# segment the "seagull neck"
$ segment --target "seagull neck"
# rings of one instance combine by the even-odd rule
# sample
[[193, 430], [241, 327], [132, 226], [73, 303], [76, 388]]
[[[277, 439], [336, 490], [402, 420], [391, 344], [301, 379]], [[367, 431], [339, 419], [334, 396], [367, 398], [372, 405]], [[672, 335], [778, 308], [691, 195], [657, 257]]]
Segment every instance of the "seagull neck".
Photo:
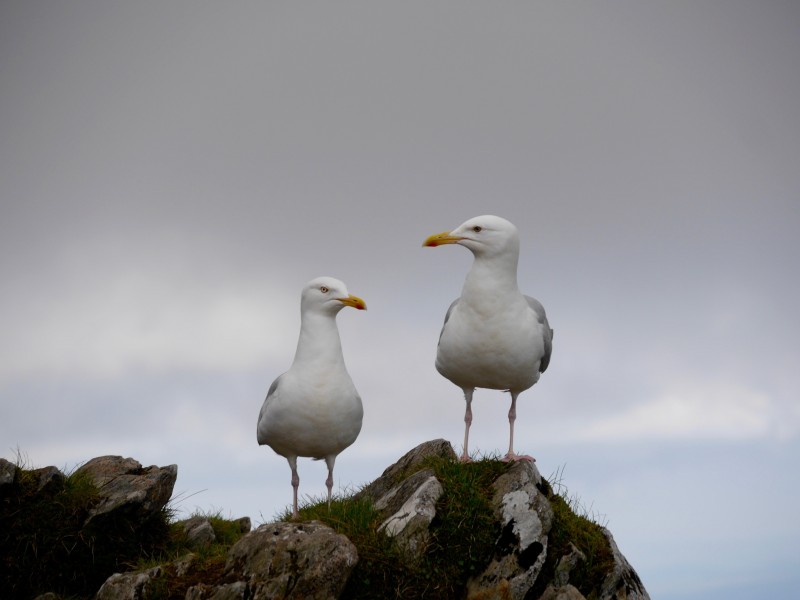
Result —
[[329, 364], [332, 363], [343, 362], [340, 337], [334, 316], [315, 313], [307, 313], [302, 315], [300, 333], [294, 362], [300, 362], [311, 363], [317, 361], [323, 361]]
[[472, 266], [467, 275], [462, 292], [462, 298], [478, 297], [486, 295], [487, 291], [494, 297], [500, 294], [518, 292], [517, 274], [518, 254], [506, 254], [490, 257], [476, 256]]

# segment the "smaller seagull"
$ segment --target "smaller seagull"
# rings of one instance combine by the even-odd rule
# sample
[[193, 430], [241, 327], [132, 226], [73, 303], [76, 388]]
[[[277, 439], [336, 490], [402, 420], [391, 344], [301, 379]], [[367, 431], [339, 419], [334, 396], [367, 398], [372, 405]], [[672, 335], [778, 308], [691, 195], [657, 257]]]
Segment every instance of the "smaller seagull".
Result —
[[367, 308], [362, 299], [349, 294], [344, 282], [331, 277], [319, 277], [306, 284], [301, 295], [301, 327], [294, 361], [288, 371], [279, 376], [272, 384], [260, 411], [257, 428], [258, 445], [268, 445], [278, 454], [286, 458], [292, 471], [293, 503], [293, 518], [298, 519], [298, 496], [299, 478], [297, 467], [297, 457], [311, 457], [316, 460], [325, 459], [328, 468], [327, 489], [329, 508], [331, 500], [334, 464], [337, 456], [355, 441], [361, 429], [363, 414], [362, 401], [345, 366], [336, 319], [338, 312], [347, 306], [362, 310]]
[[533, 460], [531, 456], [515, 454], [513, 446], [517, 396], [523, 391], [532, 387], [547, 368], [551, 357], [553, 332], [540, 302], [520, 292], [517, 282], [517, 270], [519, 254], [519, 238], [517, 228], [507, 220], [496, 216], [484, 215], [467, 221], [452, 231], [432, 235], [425, 240], [423, 246], [434, 247], [445, 244], [460, 244], [474, 254], [474, 262], [466, 277], [461, 296], [452, 303], [446, 314], [438, 345], [436, 367], [441, 374], [463, 390], [466, 402], [464, 446], [461, 461], [469, 461], [468, 440], [472, 417], [471, 403], [475, 387], [509, 391], [511, 395], [511, 405], [508, 415], [510, 431], [508, 452], [504, 460]]

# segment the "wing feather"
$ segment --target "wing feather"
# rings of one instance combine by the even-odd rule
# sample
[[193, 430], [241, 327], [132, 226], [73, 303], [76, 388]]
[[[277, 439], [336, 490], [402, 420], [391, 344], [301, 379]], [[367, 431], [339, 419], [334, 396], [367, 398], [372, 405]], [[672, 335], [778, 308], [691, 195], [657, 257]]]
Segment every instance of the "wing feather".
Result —
[[540, 362], [540, 372], [544, 373], [549, 364], [552, 352], [552, 343], [554, 332], [552, 328], [550, 328], [543, 305], [537, 300], [529, 296], [524, 296], [529, 306], [535, 313], [540, 324], [544, 326], [545, 331], [544, 336], [544, 354]]
[[448, 321], [453, 310], [459, 301], [458, 297], [457, 299], [452, 302], [447, 311], [445, 316], [443, 325], [440, 334], [439, 339], [439, 343], [441, 342], [441, 338]]

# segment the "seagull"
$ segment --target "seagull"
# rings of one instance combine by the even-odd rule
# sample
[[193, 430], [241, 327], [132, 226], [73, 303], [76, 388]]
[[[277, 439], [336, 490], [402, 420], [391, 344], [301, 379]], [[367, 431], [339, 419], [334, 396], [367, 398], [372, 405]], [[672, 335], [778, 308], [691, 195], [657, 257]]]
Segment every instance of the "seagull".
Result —
[[468, 440], [472, 417], [471, 404], [475, 387], [510, 391], [511, 405], [508, 415], [510, 432], [508, 452], [503, 459], [507, 461], [535, 459], [514, 452], [514, 427], [517, 397], [535, 384], [550, 362], [553, 335], [542, 304], [534, 298], [523, 295], [518, 288], [517, 271], [519, 252], [519, 237], [517, 228], [509, 221], [493, 215], [485, 215], [470, 219], [451, 231], [432, 235], [424, 241], [423, 246], [432, 247], [447, 244], [459, 244], [473, 252], [474, 261], [467, 275], [460, 297], [451, 304], [446, 314], [438, 345], [436, 367], [443, 376], [462, 388], [466, 401], [464, 445], [461, 461], [469, 462]]
[[297, 467], [297, 457], [311, 457], [316, 460], [325, 459], [328, 469], [328, 477], [326, 481], [328, 504], [330, 508], [334, 464], [337, 456], [355, 441], [361, 429], [363, 414], [362, 401], [345, 366], [336, 319], [338, 312], [346, 306], [365, 311], [366, 305], [362, 299], [349, 294], [344, 282], [331, 277], [319, 277], [306, 284], [301, 294], [301, 327], [295, 356], [291, 367], [274, 381], [269, 389], [258, 418], [257, 439], [259, 445], [268, 445], [279, 455], [287, 459], [292, 472], [293, 502], [293, 519], [299, 518], [298, 507], [299, 477]]

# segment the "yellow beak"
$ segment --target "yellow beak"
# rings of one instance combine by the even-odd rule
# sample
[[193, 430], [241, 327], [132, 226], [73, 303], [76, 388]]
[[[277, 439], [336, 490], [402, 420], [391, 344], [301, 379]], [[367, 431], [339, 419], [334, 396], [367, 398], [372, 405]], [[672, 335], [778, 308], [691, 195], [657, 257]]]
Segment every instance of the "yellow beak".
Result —
[[339, 301], [346, 306], [352, 307], [361, 310], [366, 310], [366, 305], [364, 301], [360, 298], [353, 295], [349, 295], [345, 298], [338, 298]]
[[455, 244], [464, 238], [451, 235], [451, 232], [443, 232], [429, 236], [423, 243], [423, 247], [434, 247], [445, 244]]

